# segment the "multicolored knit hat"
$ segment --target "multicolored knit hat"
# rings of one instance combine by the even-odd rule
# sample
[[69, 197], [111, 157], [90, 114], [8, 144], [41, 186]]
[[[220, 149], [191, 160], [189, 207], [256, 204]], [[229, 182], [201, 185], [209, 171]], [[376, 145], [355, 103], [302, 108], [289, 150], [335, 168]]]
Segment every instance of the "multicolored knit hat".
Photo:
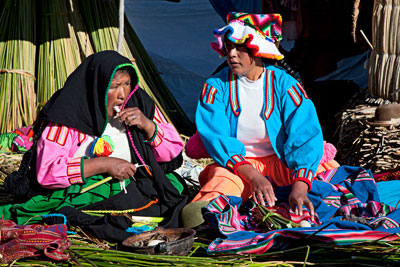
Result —
[[252, 14], [236, 12], [232, 12], [227, 14], [227, 21], [228, 25], [220, 29], [214, 29], [214, 34], [217, 39], [216, 41], [211, 43], [211, 47], [221, 56], [225, 56], [223, 49], [223, 42], [225, 37], [232, 42], [238, 44], [246, 44], [254, 56], [280, 60], [284, 57], [279, 51], [275, 43], [276, 42], [282, 39], [281, 31], [282, 27], [282, 18], [280, 14]]

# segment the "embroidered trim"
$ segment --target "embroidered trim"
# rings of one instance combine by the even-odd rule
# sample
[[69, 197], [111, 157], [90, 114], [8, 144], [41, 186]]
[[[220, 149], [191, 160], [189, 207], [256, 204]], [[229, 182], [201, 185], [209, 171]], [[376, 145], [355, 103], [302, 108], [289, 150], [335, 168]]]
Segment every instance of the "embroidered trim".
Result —
[[306, 99], [309, 99], [308, 95], [307, 95], [305, 90], [304, 89], [301, 85], [300, 83], [295, 84], [297, 85], [297, 86], [300, 90]]
[[47, 135], [46, 139], [52, 142], [56, 142], [58, 144], [62, 146], [64, 146], [68, 137], [69, 130], [68, 127], [64, 126], [59, 125], [61, 124], [55, 123], [50, 127], [50, 129]]
[[265, 82], [264, 86], [266, 101], [266, 108], [264, 114], [266, 120], [268, 120], [272, 113], [274, 108], [274, 97], [273, 93], [274, 87], [274, 71], [268, 70], [266, 70], [265, 78]]
[[62, 146], [64, 146], [66, 142], [68, 135], [69, 131], [68, 127], [64, 126], [61, 126], [61, 129], [60, 127], [56, 143]]
[[237, 174], [236, 171], [237, 167], [243, 164], [249, 164], [246, 160], [242, 155], [234, 155], [227, 161], [226, 166], [229, 168], [236, 174]]
[[300, 106], [300, 105], [302, 101], [302, 99], [300, 95], [297, 91], [293, 85], [288, 91], [289, 94], [296, 106]]
[[75, 158], [73, 159], [72, 159], [66, 164], [71, 165], [80, 164], [80, 162], [81, 158]]
[[76, 177], [72, 177], [68, 178], [69, 181], [71, 185], [76, 184], [83, 183], [81, 176], [74, 176]]
[[67, 170], [66, 170], [69, 182], [72, 184], [82, 183], [83, 181], [81, 177], [81, 168], [80, 164], [81, 158], [75, 158], [68, 162], [67, 163]]
[[74, 176], [78, 174], [80, 175], [80, 165], [78, 164], [74, 165], [67, 166], [67, 176]]
[[158, 147], [162, 142], [162, 139], [158, 134], [155, 139], [154, 139], [152, 144], [153, 144], [154, 147]]
[[213, 103], [215, 99], [215, 95], [217, 92], [217, 91], [214, 87], [210, 86], [210, 88], [207, 98], [206, 103], [209, 104], [213, 104]]
[[208, 84], [206, 83], [204, 83], [201, 95], [201, 101], [204, 102], [204, 98], [206, 94], [208, 86]]
[[85, 140], [86, 136], [86, 134], [80, 132], [78, 136], [78, 142], [81, 143]]
[[55, 142], [55, 140], [56, 140], [59, 127], [60, 126], [56, 123], [52, 123], [52, 124], [48, 133], [46, 139], [50, 141]]
[[240, 114], [239, 100], [238, 97], [238, 80], [236, 75], [230, 70], [229, 75], [229, 86], [230, 102], [232, 110], [232, 111], [236, 117]]
[[152, 143], [154, 147], [158, 147], [163, 141], [164, 133], [163, 129], [160, 127], [158, 127], [157, 134], [155, 138]]
[[293, 182], [298, 181], [303, 181], [307, 183], [309, 187], [309, 191], [311, 188], [311, 186], [314, 175], [312, 171], [305, 168], [302, 168], [298, 170], [293, 172]]
[[164, 117], [161, 113], [160, 111], [156, 106], [155, 110], [155, 114], [153, 120], [155, 120], [156, 123], [167, 123], [167, 122]]

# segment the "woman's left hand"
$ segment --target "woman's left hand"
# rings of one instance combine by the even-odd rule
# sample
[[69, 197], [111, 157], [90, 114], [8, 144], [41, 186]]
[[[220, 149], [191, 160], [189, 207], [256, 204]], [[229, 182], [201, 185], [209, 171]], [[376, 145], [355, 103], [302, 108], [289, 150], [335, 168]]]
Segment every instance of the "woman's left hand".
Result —
[[153, 135], [155, 130], [155, 126], [153, 122], [145, 116], [141, 110], [137, 107], [133, 107], [131, 108], [127, 108], [123, 110], [117, 114], [117, 115], [122, 123], [123, 122], [127, 125], [131, 126], [136, 125], [139, 129], [144, 131], [145, 133], [146, 131], [147, 138], [150, 139]]
[[300, 181], [296, 181], [292, 186], [291, 192], [289, 196], [289, 204], [291, 208], [295, 213], [297, 215], [303, 216], [303, 205], [304, 205], [309, 209], [311, 218], [311, 221], [314, 221], [314, 208], [312, 202], [308, 199], [307, 195], [308, 189], [308, 185], [304, 182]]

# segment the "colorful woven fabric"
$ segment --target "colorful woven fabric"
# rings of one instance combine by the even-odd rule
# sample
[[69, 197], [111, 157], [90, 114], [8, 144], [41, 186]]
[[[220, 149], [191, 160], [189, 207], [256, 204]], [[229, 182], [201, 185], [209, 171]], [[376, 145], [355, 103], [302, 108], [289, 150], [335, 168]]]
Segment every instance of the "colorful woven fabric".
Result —
[[42, 255], [44, 255], [54, 260], [69, 260], [69, 255], [64, 253], [71, 243], [67, 236], [67, 227], [63, 224], [59, 224], [47, 226], [37, 224], [29, 225], [18, 225], [10, 220], [2, 220], [0, 223], [0, 231], [1, 235], [0, 244], [0, 256], [1, 254], [0, 263], [9, 263], [17, 259], [25, 257], [32, 257]]
[[254, 56], [281, 60], [283, 57], [274, 43], [282, 39], [281, 31], [282, 19], [279, 14], [252, 14], [233, 12], [227, 15], [227, 21], [228, 25], [220, 29], [214, 29], [214, 34], [217, 39], [216, 41], [211, 43], [211, 47], [222, 56], [224, 56], [223, 45], [225, 35], [231, 42], [242, 45], [244, 42]]
[[[210, 223], [213, 229], [222, 237], [213, 241], [208, 248], [208, 253], [212, 254], [225, 253], [263, 253], [271, 249], [278, 250], [289, 248], [293, 242], [316, 243], [332, 243], [338, 245], [346, 245], [361, 241], [388, 240], [395, 240], [399, 237], [392, 233], [400, 233], [400, 211], [380, 202], [375, 183], [369, 170], [357, 167], [343, 166], [323, 173], [313, 182], [311, 190], [308, 195], [314, 206], [316, 213], [315, 227], [296, 228], [279, 230], [267, 232], [257, 228], [251, 216], [251, 209], [255, 206], [248, 202], [241, 205], [241, 198], [221, 196], [210, 203], [204, 216]], [[279, 204], [274, 210], [282, 215], [294, 221], [309, 220], [309, 213], [305, 211], [302, 217], [293, 215], [286, 202], [290, 193], [290, 187], [280, 187], [275, 191]]]
[[280, 14], [251, 14], [239, 12], [232, 12], [227, 14], [227, 23], [235, 21], [242, 21], [245, 25], [250, 27], [256, 30], [260, 34], [265, 37], [269, 38], [273, 40], [273, 42], [280, 41], [282, 38], [282, 18]]

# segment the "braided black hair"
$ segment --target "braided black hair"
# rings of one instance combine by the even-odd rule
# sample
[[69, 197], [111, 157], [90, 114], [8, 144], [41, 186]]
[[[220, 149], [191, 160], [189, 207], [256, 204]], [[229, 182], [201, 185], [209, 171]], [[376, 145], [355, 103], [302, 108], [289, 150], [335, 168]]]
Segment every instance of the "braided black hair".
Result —
[[34, 136], [33, 139], [33, 143], [30, 149], [24, 153], [21, 163], [18, 170], [13, 172], [6, 177], [4, 181], [4, 186], [7, 191], [20, 198], [30, 198], [35, 195], [39, 194], [47, 190], [42, 188], [37, 181], [36, 176], [36, 163], [37, 147], [37, 143], [45, 128], [48, 123], [43, 121], [41, 122], [35, 122], [33, 125]]
[[300, 83], [302, 87], [304, 87], [303, 83], [301, 79], [297, 73], [291, 67], [286, 61], [282, 59], [282, 60], [277, 61], [277, 65], [283, 68], [292, 76]]

